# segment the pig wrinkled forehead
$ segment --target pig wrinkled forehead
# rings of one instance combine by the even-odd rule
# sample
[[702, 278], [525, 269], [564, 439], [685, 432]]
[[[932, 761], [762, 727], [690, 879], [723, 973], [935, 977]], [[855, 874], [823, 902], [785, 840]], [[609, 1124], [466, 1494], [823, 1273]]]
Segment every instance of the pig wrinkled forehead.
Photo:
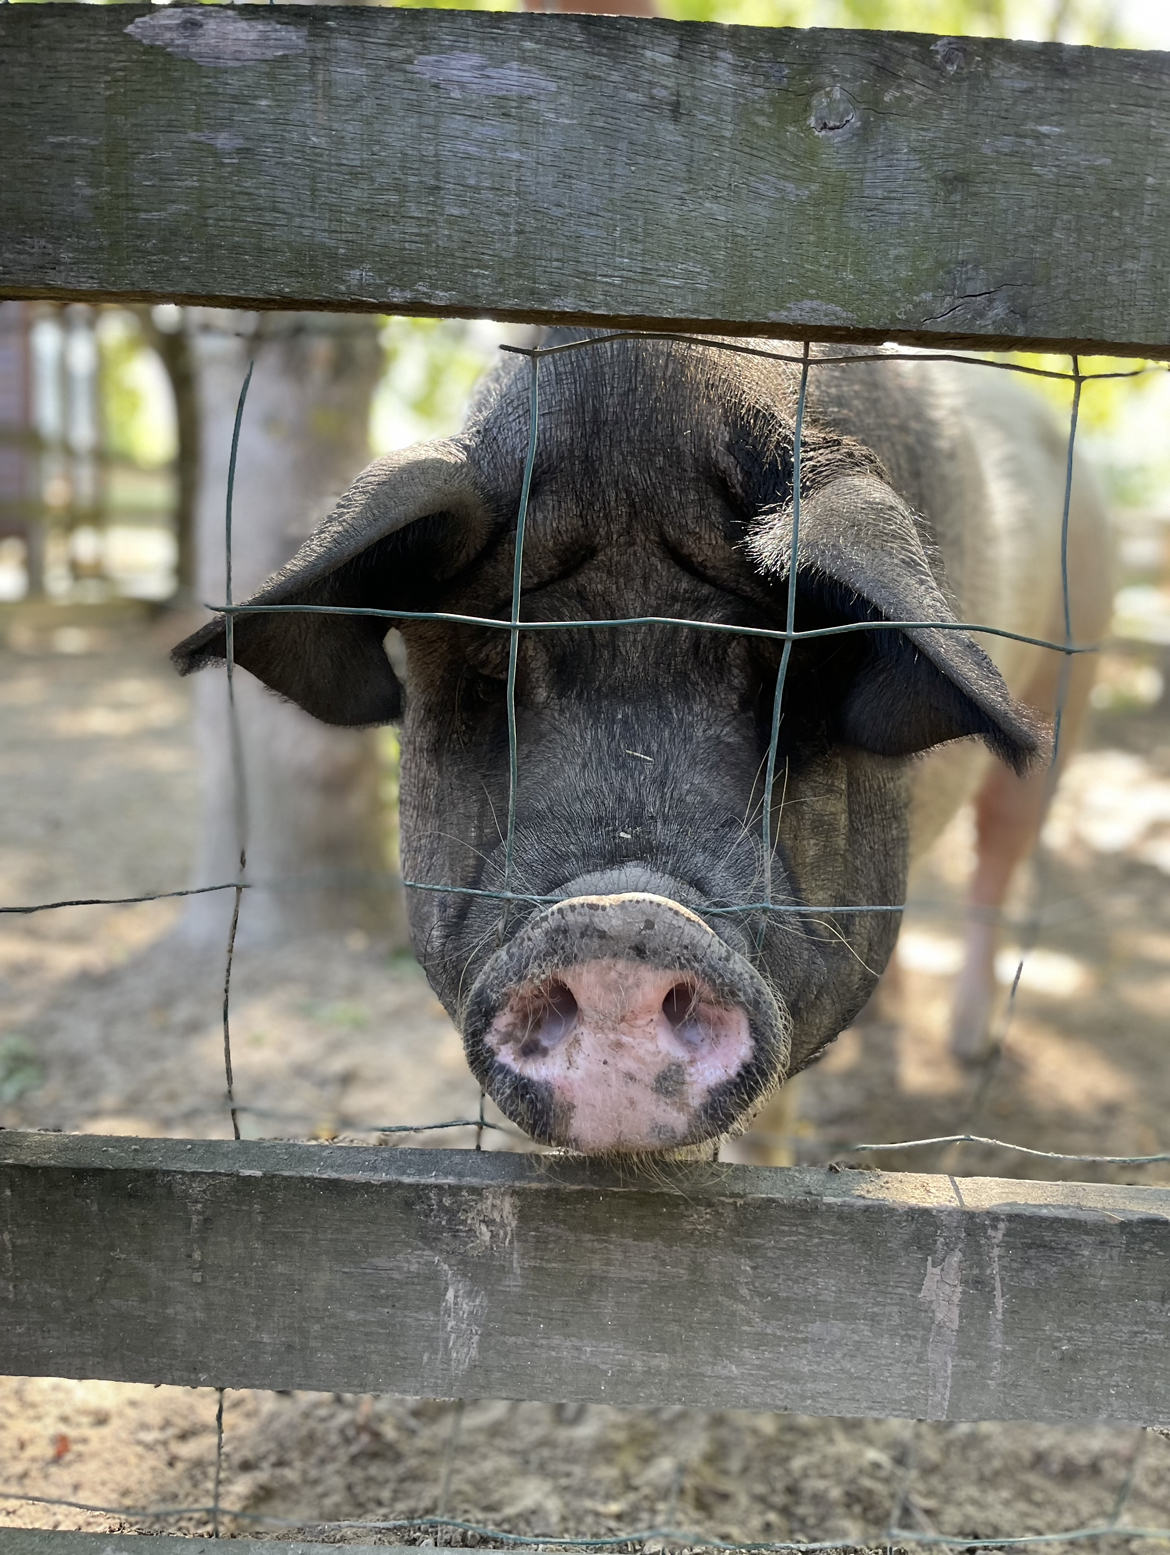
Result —
[[[711, 344], [644, 340], [603, 341], [539, 359], [536, 480], [586, 473], [616, 479], [668, 460], [678, 473], [708, 474], [751, 489], [744, 496], [767, 497], [754, 489], [784, 460], [791, 445], [790, 407], [795, 395], [795, 375], [789, 366], [729, 353]], [[488, 464], [499, 473], [514, 468], [527, 449], [531, 423], [531, 366], [528, 358], [511, 355], [483, 383], [471, 405], [464, 435], [474, 462]], [[553, 331], [548, 345], [587, 338], [586, 331]]]

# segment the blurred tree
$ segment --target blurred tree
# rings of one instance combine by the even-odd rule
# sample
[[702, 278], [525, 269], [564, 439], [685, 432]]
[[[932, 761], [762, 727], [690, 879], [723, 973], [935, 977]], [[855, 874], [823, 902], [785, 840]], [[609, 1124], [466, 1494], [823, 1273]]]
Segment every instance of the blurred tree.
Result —
[[[366, 316], [273, 313], [257, 316], [218, 310], [188, 310], [187, 338], [194, 368], [200, 429], [199, 486], [196, 508], [197, 589], [200, 600], [215, 603], [226, 597], [225, 502], [234, 415], [249, 362], [255, 363], [244, 419], [233, 493], [233, 599], [243, 599], [286, 561], [369, 457], [368, 431], [370, 400], [383, 368], [377, 321]], [[389, 886], [376, 743], [372, 731], [330, 728], [275, 697], [244, 671], [236, 672], [235, 689], [246, 797], [249, 893], [240, 920], [241, 939], [270, 941], [319, 930], [360, 929], [382, 936], [397, 932], [400, 916]], [[238, 867], [236, 788], [225, 675], [206, 672], [195, 683], [196, 730], [201, 764], [203, 807], [196, 883], [209, 884], [236, 878]], [[232, 907], [226, 894], [191, 898], [181, 930], [196, 943], [221, 946]]]
[[[127, 307], [113, 306], [101, 309], [97, 334], [101, 381], [102, 443], [104, 457], [145, 469], [172, 466], [175, 478], [172, 515], [177, 543], [173, 603], [189, 605], [194, 599], [194, 511], [198, 472], [198, 425], [193, 374], [188, 343], [182, 327], [182, 310], [172, 305]], [[169, 404], [155, 377], [160, 368], [170, 388]]]
[[43, 593], [43, 527], [39, 493], [40, 453], [33, 406], [31, 331], [33, 305], [18, 301], [0, 302], [0, 551], [7, 552], [12, 545], [25, 568], [28, 596], [35, 597]]
[[181, 309], [171, 306], [140, 309], [145, 338], [160, 358], [170, 381], [174, 403], [176, 484], [174, 517], [177, 548], [175, 602], [184, 605], [193, 603], [196, 578], [196, 505], [199, 486], [199, 419], [194, 364], [188, 336], [184, 329]]

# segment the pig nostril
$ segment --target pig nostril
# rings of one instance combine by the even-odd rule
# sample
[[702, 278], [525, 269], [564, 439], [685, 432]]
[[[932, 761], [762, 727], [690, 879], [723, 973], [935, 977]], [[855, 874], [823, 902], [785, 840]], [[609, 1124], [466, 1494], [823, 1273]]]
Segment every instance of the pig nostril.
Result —
[[578, 1012], [578, 1003], [570, 989], [562, 983], [555, 982], [548, 991], [545, 1019], [545, 1024], [554, 1040], [565, 1034]]
[[697, 1044], [705, 1039], [707, 1032], [699, 1017], [699, 1000], [697, 990], [688, 984], [680, 983], [673, 986], [663, 999], [662, 1011], [677, 1037], [690, 1044]]
[[531, 1013], [521, 1052], [523, 1056], [532, 1056], [538, 1048], [552, 1047], [561, 1041], [572, 1027], [578, 1012], [578, 1003], [570, 989], [562, 983], [554, 982], [544, 993]]

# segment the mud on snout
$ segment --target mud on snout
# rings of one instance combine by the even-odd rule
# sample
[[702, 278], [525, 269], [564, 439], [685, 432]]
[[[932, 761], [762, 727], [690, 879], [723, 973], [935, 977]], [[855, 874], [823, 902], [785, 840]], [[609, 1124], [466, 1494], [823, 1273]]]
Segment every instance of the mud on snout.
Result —
[[662, 1152], [720, 1137], [742, 1125], [787, 1070], [789, 1017], [754, 968], [692, 911], [664, 897], [643, 893], [572, 897], [535, 915], [485, 966], [469, 994], [463, 1037], [471, 1070], [504, 1114], [539, 1141], [591, 1154]]

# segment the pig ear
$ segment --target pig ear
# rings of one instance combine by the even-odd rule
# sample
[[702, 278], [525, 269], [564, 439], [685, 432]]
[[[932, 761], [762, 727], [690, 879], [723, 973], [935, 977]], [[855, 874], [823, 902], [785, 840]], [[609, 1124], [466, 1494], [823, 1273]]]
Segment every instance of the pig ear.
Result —
[[[491, 518], [460, 446], [451, 442], [425, 445], [375, 461], [349, 487], [331, 513], [288, 562], [246, 604], [409, 609], [420, 579], [453, 573], [477, 552], [489, 533]], [[382, 645], [392, 621], [385, 618], [291, 612], [235, 616], [233, 661], [325, 723], [355, 726], [387, 723], [401, 715], [401, 692]], [[184, 675], [226, 658], [226, 624], [222, 614], [174, 648], [171, 659]]]
[[[866, 631], [865, 649], [836, 714], [836, 735], [843, 743], [881, 755], [906, 756], [963, 736], [981, 736], [993, 752], [1019, 773], [1028, 769], [1047, 749], [1047, 734], [1037, 714], [1013, 700], [995, 664], [968, 633], [931, 627], [909, 627], [896, 631]], [[798, 552], [798, 588], [845, 621], [957, 621], [932, 568], [912, 512], [887, 483], [873, 475], [854, 475], [831, 481], [802, 502]], [[779, 580], [788, 578], [791, 560], [792, 522], [791, 510], [763, 517], [748, 546], [761, 569]]]

